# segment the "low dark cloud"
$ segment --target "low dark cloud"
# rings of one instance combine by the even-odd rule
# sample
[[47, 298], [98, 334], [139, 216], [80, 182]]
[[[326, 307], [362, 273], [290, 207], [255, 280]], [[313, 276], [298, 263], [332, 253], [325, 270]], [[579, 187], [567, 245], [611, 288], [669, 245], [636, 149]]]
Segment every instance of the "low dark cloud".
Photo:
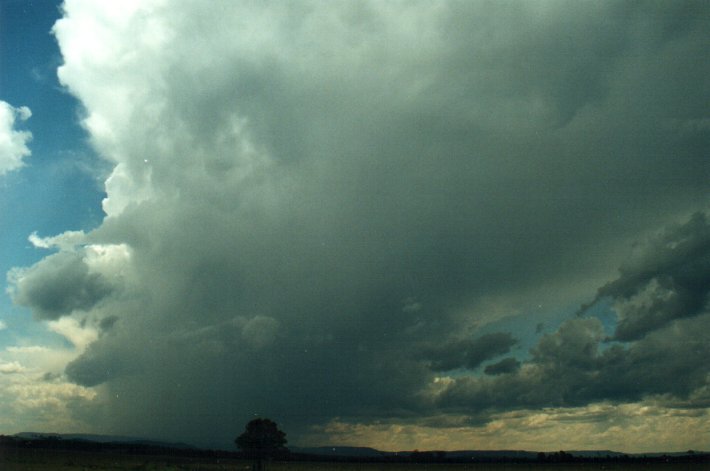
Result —
[[[68, 364], [65, 369], [65, 373], [69, 380], [76, 384], [89, 387], [96, 386], [103, 383], [112, 378], [118, 377], [126, 373], [125, 363], [129, 360], [125, 357], [121, 358], [114, 352], [106, 348], [101, 350], [91, 347], [77, 360], [73, 361]], [[136, 359], [132, 354], [131, 359], [135, 361]]]
[[88, 311], [113, 291], [114, 287], [99, 273], [92, 273], [81, 254], [72, 252], [62, 252], [47, 257], [28, 269], [16, 270], [10, 273], [9, 278], [13, 286], [10, 293], [15, 304], [31, 308], [37, 318], [47, 320], [54, 320], [71, 313], [76, 310], [83, 311]]
[[[706, 359], [710, 353], [710, 312], [707, 305], [708, 273], [707, 255], [710, 243], [706, 213], [696, 213], [687, 221], [673, 226], [637, 245], [631, 257], [620, 269], [621, 277], [599, 289], [599, 297], [610, 296], [616, 303], [619, 321], [614, 339], [608, 339], [600, 321], [595, 318], [568, 320], [556, 332], [544, 335], [531, 352], [532, 357], [514, 374], [491, 379], [471, 377], [458, 380], [441, 396], [440, 405], [445, 408], [480, 407], [490, 411], [514, 409], [518, 407], [547, 407], [578, 406], [602, 401], [631, 402], [657, 397], [669, 404], [675, 402], [684, 408], [707, 407], [708, 376], [710, 369]], [[658, 291], [665, 287], [656, 281], [662, 277], [683, 289], [686, 297], [695, 300], [684, 305], [674, 301], [675, 293], [652, 296], [649, 286]], [[636, 323], [636, 335], [626, 335], [632, 322]]]
[[[667, 228], [635, 246], [632, 254], [622, 266], [618, 278], [599, 289], [597, 301], [607, 296], [612, 298], [619, 319], [614, 337], [608, 338], [598, 318], [579, 318], [566, 321], [557, 331], [544, 335], [531, 351], [531, 358], [521, 364], [510, 358], [485, 368], [486, 373], [510, 372], [504, 366], [509, 364], [514, 374], [491, 378], [471, 376], [458, 378], [439, 396], [437, 407], [457, 411], [468, 408], [493, 412], [518, 408], [561, 407], [574, 407], [606, 401], [614, 403], [635, 402], [651, 399], [686, 409], [707, 407], [710, 367], [706, 360], [710, 352], [710, 311], [708, 307], [708, 255], [710, 248], [710, 233], [705, 212], [697, 212], [686, 221]], [[587, 312], [591, 306], [584, 306], [581, 312]]]
[[509, 352], [511, 347], [518, 342], [510, 333], [499, 332], [484, 335], [475, 339], [454, 341], [434, 348], [424, 354], [430, 363], [430, 368], [434, 371], [446, 371], [460, 368], [475, 369], [486, 361]]
[[496, 375], [510, 373], [517, 371], [520, 367], [520, 362], [514, 358], [506, 358], [498, 362], [488, 365], [484, 369], [484, 373], [490, 375]]
[[614, 338], [623, 341], [635, 340], [678, 319], [695, 316], [707, 311], [710, 292], [710, 225], [706, 214], [698, 211], [689, 221], [674, 226], [655, 236], [648, 243], [636, 246], [632, 259], [620, 268], [619, 278], [599, 288], [597, 300], [609, 298], [615, 302], [619, 319]]
[[471, 377], [458, 379], [440, 397], [438, 406], [445, 409], [460, 410], [467, 407], [496, 411], [520, 408], [557, 407], [574, 407], [604, 401], [615, 403], [642, 401], [652, 397], [672, 397], [680, 399], [686, 408], [697, 402], [697, 407], [705, 407], [702, 391], [707, 390], [710, 368], [705, 360], [710, 353], [709, 342], [710, 312], [693, 318], [680, 321], [672, 328], [660, 329], [631, 344], [605, 344], [602, 324], [596, 318], [568, 320], [554, 333], [545, 335], [532, 351], [532, 358], [522, 364], [515, 374], [491, 378]]

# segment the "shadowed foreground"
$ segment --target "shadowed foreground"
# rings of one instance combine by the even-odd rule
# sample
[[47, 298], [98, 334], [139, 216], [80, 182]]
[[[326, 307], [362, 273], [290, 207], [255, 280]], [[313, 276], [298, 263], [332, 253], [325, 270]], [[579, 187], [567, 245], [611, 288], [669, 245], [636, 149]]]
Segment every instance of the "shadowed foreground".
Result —
[[[97, 442], [80, 439], [64, 440], [57, 436], [46, 436], [30, 439], [0, 435], [0, 471], [51, 471], [185, 470], [253, 470], [255, 465], [253, 453], [198, 449], [191, 447], [173, 447], [155, 442]], [[539, 453], [531, 458], [467, 456], [447, 457], [445, 452], [426, 452], [398, 453], [373, 457], [322, 456], [288, 451], [282, 446], [271, 455], [261, 457], [258, 468], [272, 471], [291, 470], [351, 471], [360, 470], [372, 471], [425, 470], [429, 469], [438, 471], [473, 469], [477, 470], [514, 471], [532, 470], [539, 471], [563, 471], [576, 469], [595, 470], [638, 470], [677, 471], [693, 469], [710, 469], [710, 454], [692, 451], [682, 454], [647, 457], [623, 455], [600, 457], [579, 457], [565, 452]]]
[[[251, 470], [250, 461], [230, 458], [175, 456], [169, 455], [137, 455], [115, 452], [94, 452], [36, 449], [0, 449], [0, 468], [4, 471], [83, 471], [90, 470], [99, 471], [140, 470], [144, 471], [201, 470]], [[272, 471], [300, 470], [341, 471], [354, 471], [358, 470], [375, 471], [433, 470], [440, 471], [450, 470], [509, 471], [522, 471], [526, 470], [541, 471], [547, 470], [562, 471], [581, 469], [591, 470], [672, 471], [683, 471], [693, 469], [700, 469], [708, 464], [688, 463], [578, 463], [574, 464], [558, 463], [553, 464], [535, 463], [477, 463], [473, 464], [407, 463], [341, 463], [319, 462], [268, 462], [265, 469]]]

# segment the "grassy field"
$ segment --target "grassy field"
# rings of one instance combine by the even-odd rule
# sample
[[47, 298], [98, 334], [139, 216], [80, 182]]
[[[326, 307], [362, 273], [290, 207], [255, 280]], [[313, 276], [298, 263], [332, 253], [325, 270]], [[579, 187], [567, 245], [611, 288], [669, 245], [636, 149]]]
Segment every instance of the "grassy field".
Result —
[[[138, 455], [129, 455], [114, 453], [54, 451], [50, 450], [0, 450], [0, 470], [7, 471], [151, 471], [202, 470], [206, 471], [229, 470], [249, 471], [251, 467], [249, 462], [225, 459]], [[655, 464], [651, 465], [635, 464], [554, 464], [550, 465], [538, 464], [395, 464], [369, 463], [317, 463], [295, 462], [271, 462], [266, 465], [266, 471], [303, 471], [307, 470], [322, 471], [425, 471], [463, 471], [467, 470], [488, 471], [561, 471], [583, 470], [628, 471], [684, 471], [704, 469], [710, 469], [707, 465], [677, 464]]]

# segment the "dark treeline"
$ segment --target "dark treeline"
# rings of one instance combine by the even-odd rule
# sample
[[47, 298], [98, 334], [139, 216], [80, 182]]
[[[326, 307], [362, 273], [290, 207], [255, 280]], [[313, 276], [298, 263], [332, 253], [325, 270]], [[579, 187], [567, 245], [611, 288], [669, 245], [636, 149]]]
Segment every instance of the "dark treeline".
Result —
[[[639, 455], [577, 456], [563, 451], [548, 453], [538, 453], [532, 457], [490, 456], [476, 456], [476, 452], [466, 455], [450, 455], [443, 451], [419, 451], [395, 453], [386, 453], [376, 456], [337, 456], [290, 452], [285, 450], [271, 457], [275, 461], [382, 463], [523, 463], [531, 464], [536, 463], [691, 463], [710, 463], [710, 453], [695, 452], [691, 451], [681, 454], [643, 456]], [[45, 450], [81, 452], [98, 452], [110, 454], [143, 455], [168, 455], [172, 457], [229, 459], [238, 460], [251, 458], [247, 453], [220, 450], [207, 450], [195, 448], [180, 448], [142, 443], [120, 442], [97, 442], [75, 439], [64, 439], [53, 436], [45, 436], [29, 439], [19, 437], [0, 435], [0, 451]]]

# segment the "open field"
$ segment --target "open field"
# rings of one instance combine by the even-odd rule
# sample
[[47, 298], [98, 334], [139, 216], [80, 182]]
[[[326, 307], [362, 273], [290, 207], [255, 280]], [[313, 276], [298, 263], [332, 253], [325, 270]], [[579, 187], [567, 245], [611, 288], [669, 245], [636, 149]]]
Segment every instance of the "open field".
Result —
[[[251, 470], [250, 462], [233, 459], [215, 458], [195, 458], [180, 456], [158, 455], [133, 455], [117, 453], [69, 451], [53, 450], [14, 450], [0, 449], [0, 470], [5, 471], [153, 471], [202, 470], [206, 471], [229, 470]], [[549, 464], [429, 464], [379, 463], [271, 462], [266, 465], [267, 471], [303, 471], [307, 470], [322, 471], [405, 471], [409, 470], [454, 471], [476, 470], [481, 471], [559, 471], [583, 470], [636, 471], [682, 471], [704, 469], [710, 469], [710, 465], [706, 464], [677, 463], [671, 464], [660, 463], [650, 464], [633, 463], [629, 464], [615, 463]]]

